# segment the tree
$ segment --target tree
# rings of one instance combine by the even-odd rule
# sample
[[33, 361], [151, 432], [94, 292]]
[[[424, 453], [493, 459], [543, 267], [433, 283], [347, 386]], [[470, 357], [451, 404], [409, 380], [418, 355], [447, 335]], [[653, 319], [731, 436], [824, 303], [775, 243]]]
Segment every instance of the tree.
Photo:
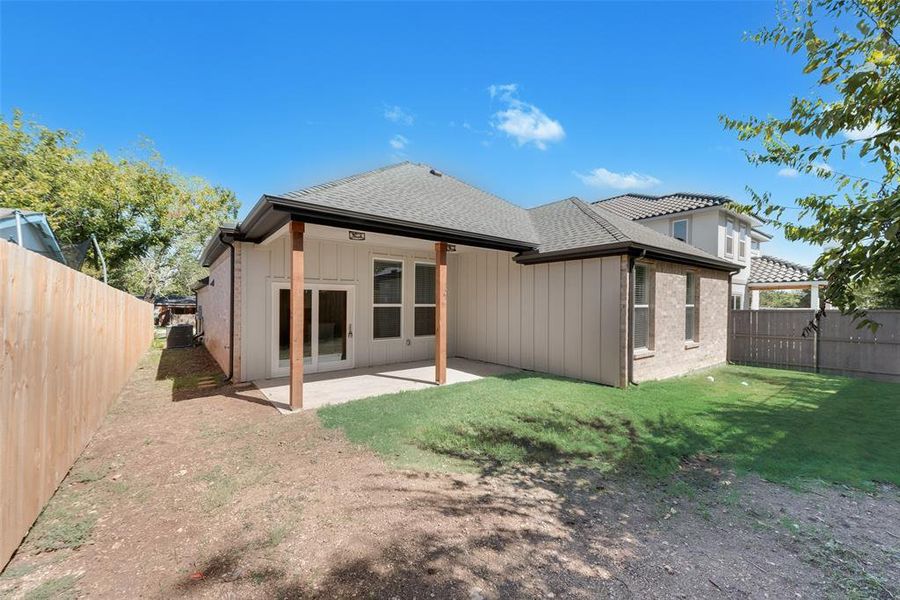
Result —
[[[215, 230], [217, 223], [236, 217], [238, 203], [233, 193], [199, 178], [189, 178], [168, 167], [149, 142], [141, 144], [134, 155], [115, 159], [100, 149], [89, 154], [80, 148], [78, 138], [64, 130], [53, 130], [23, 119], [20, 111], [15, 111], [10, 122], [0, 119], [0, 205], [45, 212], [63, 244], [81, 243], [95, 235], [107, 262], [110, 284], [149, 299], [161, 293], [189, 293], [189, 282], [203, 274], [196, 260], [202, 244]], [[98, 267], [95, 256], [83, 270], [96, 275]]]
[[[775, 165], [814, 176], [831, 184], [829, 194], [811, 193], [793, 201], [799, 212], [786, 214], [787, 207], [773, 202], [770, 195], [749, 190], [753, 204], [745, 209], [761, 212], [773, 225], [782, 229], [787, 240], [799, 240], [824, 247], [813, 268], [822, 273], [829, 283], [820, 297], [820, 313], [825, 300], [859, 320], [859, 325], [877, 329], [878, 324], [868, 320], [858, 290], [900, 275], [900, 162], [900, 45], [894, 32], [900, 20], [900, 4], [894, 0], [795, 0], [790, 8], [782, 9], [776, 25], [749, 36], [755, 43], [772, 45], [805, 57], [804, 73], [814, 76], [817, 82], [810, 98], [793, 97], [789, 116], [739, 119], [721, 116], [725, 128], [736, 132], [739, 140], [758, 142], [760, 149], [746, 152], [749, 160], [755, 165]], [[877, 174], [861, 176], [827, 164], [855, 154]]]
[[805, 308], [810, 307], [811, 294], [808, 290], [804, 291], [770, 290], [763, 290], [760, 294], [760, 307], [765, 308]]

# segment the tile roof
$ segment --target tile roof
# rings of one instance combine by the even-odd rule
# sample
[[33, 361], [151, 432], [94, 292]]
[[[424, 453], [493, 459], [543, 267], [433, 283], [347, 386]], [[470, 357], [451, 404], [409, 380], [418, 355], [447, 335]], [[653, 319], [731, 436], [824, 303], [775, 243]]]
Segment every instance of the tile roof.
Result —
[[401, 221], [535, 244], [538, 240], [527, 211], [518, 206], [425, 165], [404, 162], [327, 183], [280, 195], [280, 197], [304, 203]]
[[635, 220], [671, 214], [697, 209], [723, 205], [733, 201], [723, 196], [689, 193], [679, 193], [657, 196], [630, 193], [601, 200], [592, 204], [599, 205], [627, 219]]
[[810, 268], [786, 260], [771, 256], [752, 257], [750, 275], [747, 283], [786, 283], [816, 280], [817, 276]]

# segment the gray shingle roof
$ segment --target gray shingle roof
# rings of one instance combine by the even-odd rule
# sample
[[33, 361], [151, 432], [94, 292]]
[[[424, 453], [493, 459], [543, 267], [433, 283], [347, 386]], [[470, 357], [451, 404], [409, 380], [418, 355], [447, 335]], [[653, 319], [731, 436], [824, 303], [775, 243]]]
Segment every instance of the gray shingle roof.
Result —
[[[258, 242], [282, 226], [293, 215], [299, 219], [328, 226], [343, 227], [353, 222], [386, 233], [517, 251], [523, 261], [560, 260], [558, 254], [592, 256], [626, 252], [630, 249], [647, 250], [663, 258], [699, 263], [722, 269], [737, 268], [737, 266], [619, 215], [604, 204], [589, 205], [577, 198], [570, 198], [527, 210], [424, 165], [405, 162], [277, 196], [264, 195], [237, 230], [220, 229], [226, 236]], [[214, 236], [201, 254], [202, 263], [208, 266], [226, 249], [225, 245]]]
[[280, 197], [319, 206], [459, 231], [535, 244], [539, 241], [527, 212], [520, 207], [425, 165], [404, 162], [324, 184], [280, 195]]
[[786, 260], [771, 256], [752, 257], [751, 264], [751, 269], [748, 283], [785, 283], [809, 281], [818, 279], [817, 275], [812, 272], [810, 268]]
[[541, 241], [536, 251], [525, 254], [531, 258], [549, 254], [606, 246], [626, 247], [630, 246], [658, 250], [673, 256], [677, 256], [712, 265], [727, 266], [732, 264], [679, 240], [659, 233], [647, 227], [620, 216], [600, 205], [590, 205], [574, 197], [530, 209], [529, 211]]
[[601, 205], [605, 208], [627, 219], [635, 220], [671, 214], [697, 209], [723, 205], [732, 202], [729, 198], [723, 196], [688, 193], [675, 193], [666, 195], [657, 196], [638, 194], [626, 194], [597, 201], [593, 205]]

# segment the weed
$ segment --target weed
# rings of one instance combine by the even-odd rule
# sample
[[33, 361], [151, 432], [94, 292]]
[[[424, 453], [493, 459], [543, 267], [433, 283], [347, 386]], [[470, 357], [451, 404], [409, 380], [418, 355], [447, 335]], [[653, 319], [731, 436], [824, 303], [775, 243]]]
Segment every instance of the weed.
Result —
[[60, 511], [51, 515], [50, 519], [39, 525], [35, 542], [36, 547], [41, 551], [53, 551], [66, 548], [77, 548], [83, 545], [89, 538], [96, 521], [95, 517], [91, 515], [79, 516]]

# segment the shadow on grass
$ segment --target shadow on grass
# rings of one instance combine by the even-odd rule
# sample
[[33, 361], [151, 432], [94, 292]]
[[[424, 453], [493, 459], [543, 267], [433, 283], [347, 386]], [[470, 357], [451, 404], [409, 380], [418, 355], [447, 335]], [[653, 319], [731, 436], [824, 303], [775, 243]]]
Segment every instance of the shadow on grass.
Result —
[[[518, 405], [457, 421], [435, 423], [419, 431], [414, 442], [424, 450], [472, 463], [487, 474], [512, 465], [545, 465], [591, 463], [608, 471], [664, 476], [673, 473], [681, 463], [698, 454], [723, 456], [742, 469], [753, 470], [771, 480], [819, 479], [865, 487], [871, 482], [900, 483], [900, 439], [895, 432], [900, 420], [900, 385], [837, 377], [766, 371], [764, 375], [750, 370], [745, 376], [763, 380], [773, 392], [753, 397], [732, 392], [730, 397], [702, 398], [674, 397], [649, 407], [624, 391], [624, 400], [635, 404], [616, 407], [618, 411], [606, 410], [599, 395], [596, 405], [568, 407], [564, 398], [542, 398], [532, 406]], [[503, 377], [517, 384], [535, 376], [517, 374]], [[711, 386], [697, 395], [719, 393]], [[678, 386], [678, 380], [660, 385]]]
[[264, 399], [248, 394], [225, 381], [226, 375], [204, 346], [197, 346], [188, 348], [162, 349], [155, 379], [159, 381], [167, 380], [172, 382], [172, 401], [177, 402], [215, 396], [222, 396], [271, 407], [270, 403]]

